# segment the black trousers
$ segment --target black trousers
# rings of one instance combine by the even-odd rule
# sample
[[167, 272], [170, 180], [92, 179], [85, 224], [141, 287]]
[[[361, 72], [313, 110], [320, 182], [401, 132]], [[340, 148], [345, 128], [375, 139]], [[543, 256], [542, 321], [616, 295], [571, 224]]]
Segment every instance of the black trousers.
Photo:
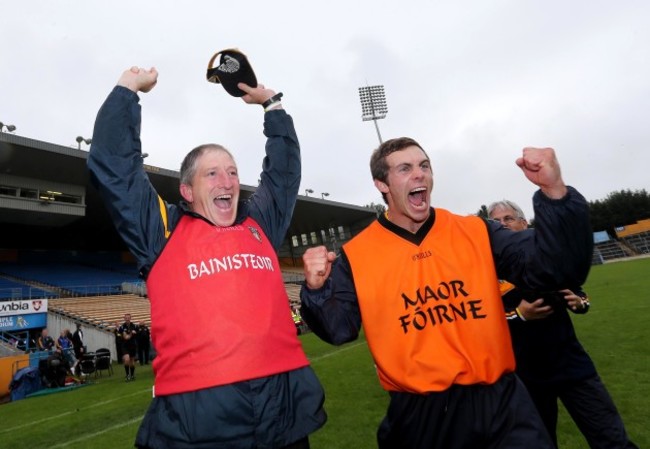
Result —
[[309, 441], [308, 437], [306, 437], [298, 441], [283, 447], [283, 448], [280, 449], [310, 449]]
[[549, 384], [541, 384], [525, 383], [547, 429], [557, 448], [558, 399], [561, 401], [592, 449], [621, 449], [638, 448], [628, 437], [622, 419], [611, 397], [599, 376], [595, 376], [579, 381]]
[[426, 394], [417, 394], [392, 392], [388, 411], [378, 430], [378, 447], [382, 449], [553, 449], [553, 444], [525, 387], [514, 374], [506, 374], [493, 385], [454, 385], [445, 391]]
[[[309, 441], [308, 437], [306, 437], [296, 442], [290, 444], [278, 449], [310, 449]], [[139, 449], [149, 449], [148, 447], [144, 446], [135, 446]]]
[[147, 344], [138, 344], [138, 359], [141, 365], [150, 363], [149, 362], [150, 344], [146, 343]]

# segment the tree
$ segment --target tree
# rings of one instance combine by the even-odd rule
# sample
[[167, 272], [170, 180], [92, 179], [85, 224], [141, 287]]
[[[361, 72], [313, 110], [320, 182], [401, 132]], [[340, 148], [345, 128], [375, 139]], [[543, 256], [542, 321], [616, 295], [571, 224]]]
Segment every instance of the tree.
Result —
[[589, 201], [592, 228], [596, 231], [607, 230], [611, 235], [615, 235], [615, 227], [632, 224], [642, 219], [650, 218], [650, 194], [644, 189], [634, 191], [628, 190], [613, 191], [604, 200]]

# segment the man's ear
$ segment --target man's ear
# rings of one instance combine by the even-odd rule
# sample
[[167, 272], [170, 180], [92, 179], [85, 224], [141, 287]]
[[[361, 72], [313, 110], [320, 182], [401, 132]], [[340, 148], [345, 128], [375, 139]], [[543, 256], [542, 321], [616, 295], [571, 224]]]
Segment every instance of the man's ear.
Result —
[[182, 196], [188, 203], [192, 203], [193, 201], [193, 195], [192, 188], [190, 185], [186, 184], [180, 184], [180, 192]]
[[388, 185], [384, 182], [377, 179], [376, 180], [375, 178], [374, 183], [376, 187], [380, 192], [385, 194], [389, 192], [389, 189]]

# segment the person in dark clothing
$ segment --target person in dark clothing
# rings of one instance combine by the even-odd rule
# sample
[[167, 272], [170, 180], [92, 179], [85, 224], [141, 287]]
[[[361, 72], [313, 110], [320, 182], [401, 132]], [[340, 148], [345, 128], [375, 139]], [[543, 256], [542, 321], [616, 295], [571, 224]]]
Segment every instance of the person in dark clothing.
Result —
[[39, 370], [42, 377], [42, 382], [45, 387], [50, 388], [55, 388], [64, 387], [67, 374], [70, 369], [70, 367], [61, 350], [55, 348], [47, 358], [39, 361]]
[[81, 360], [86, 351], [84, 343], [84, 337], [82, 327], [80, 323], [76, 323], [76, 329], [72, 336], [72, 341], [76, 358], [77, 360]]
[[78, 360], [75, 356], [74, 349], [72, 341], [72, 334], [67, 328], [62, 330], [59, 337], [56, 342], [57, 349], [60, 350], [66, 360], [67, 363], [70, 368], [71, 372], [75, 372], [78, 364]]
[[123, 363], [126, 375], [126, 381], [131, 381], [135, 380], [135, 362], [137, 351], [137, 345], [136, 341], [137, 337], [137, 326], [131, 320], [131, 315], [127, 313], [124, 317], [125, 321], [120, 326], [116, 332], [121, 336], [122, 350], [121, 349]]
[[47, 328], [43, 328], [41, 332], [41, 336], [38, 338], [37, 343], [38, 349], [42, 351], [52, 351], [55, 347], [56, 344], [53, 338], [49, 335], [49, 331]]
[[148, 327], [144, 321], [140, 321], [136, 329], [136, 339], [138, 354], [139, 365], [148, 365], [149, 361], [150, 345], [150, 331]]
[[93, 183], [98, 189], [118, 231], [136, 259], [142, 276], [146, 279], [151, 308], [151, 333], [157, 356], [153, 361], [155, 395], [136, 436], [136, 446], [143, 448], [247, 448], [254, 447], [308, 449], [308, 436], [325, 423], [324, 393], [304, 353], [291, 318], [288, 297], [282, 279], [277, 252], [287, 232], [299, 190], [301, 169], [299, 145], [291, 117], [283, 110], [280, 95], [260, 84], [255, 88], [239, 82], [244, 102], [263, 106], [266, 152], [259, 184], [251, 197], [241, 200], [237, 166], [231, 153], [222, 145], [206, 144], [189, 151], [180, 167], [180, 191], [184, 201], [177, 206], [164, 201], [153, 188], [143, 167], [140, 136], [141, 114], [138, 93], [150, 91], [156, 84], [158, 72], [135, 67], [125, 72], [98, 112], [88, 164]]
[[[577, 314], [586, 314], [590, 307], [588, 296], [579, 286], [541, 294], [522, 290], [506, 281], [501, 281], [500, 285], [516, 361], [516, 372], [526, 386], [544, 423], [556, 446], [557, 440], [558, 399], [560, 399], [592, 449], [627, 448], [638, 447], [629, 440], [621, 417], [612, 399], [597, 372], [593, 362], [579, 341], [568, 311]], [[503, 200], [489, 205], [488, 216], [510, 230], [518, 232], [528, 229], [528, 223], [522, 209], [513, 201]]]
[[309, 248], [303, 256], [305, 281], [301, 291], [302, 315], [312, 331], [329, 343], [340, 344], [357, 339], [362, 324], [381, 385], [390, 395], [389, 407], [376, 435], [380, 449], [550, 448], [554, 447], [526, 390], [514, 373], [515, 363], [497, 279], [504, 278], [528, 287], [555, 286], [584, 282], [589, 271], [593, 246], [586, 199], [573, 188], [564, 184], [553, 148], [525, 148], [516, 163], [527, 178], [541, 189], [532, 197], [540, 232], [516, 233], [475, 216], [460, 216], [430, 205], [434, 176], [428, 155], [416, 141], [406, 137], [385, 141], [372, 153], [370, 165], [373, 181], [388, 205], [387, 212], [344, 245], [339, 256], [323, 247]]
[[122, 337], [120, 333], [119, 334], [119, 329], [121, 324], [119, 322], [115, 322], [112, 326], [112, 332], [115, 338], [115, 346], [117, 359], [118, 363], [123, 364], [123, 352]]

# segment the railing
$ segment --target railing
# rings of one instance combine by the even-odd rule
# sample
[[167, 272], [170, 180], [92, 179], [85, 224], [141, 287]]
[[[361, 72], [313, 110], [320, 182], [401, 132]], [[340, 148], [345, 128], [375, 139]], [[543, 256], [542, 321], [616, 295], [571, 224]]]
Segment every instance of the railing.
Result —
[[38, 287], [25, 286], [27, 287], [20, 287], [0, 288], [0, 301], [7, 300], [5, 301], [25, 299], [42, 299], [53, 298], [58, 296], [56, 293], [48, 292]]
[[[142, 296], [146, 296], [146, 287], [144, 282], [124, 282], [120, 284], [97, 284], [75, 285], [54, 285], [35, 287], [27, 287], [26, 289], [16, 288], [0, 289], [0, 301], [5, 300], [9, 300], [48, 299], [64, 297], [91, 296], [101, 296], [130, 293], [138, 294]], [[49, 295], [43, 295], [44, 290]]]
[[23, 331], [14, 331], [0, 332], [0, 341], [6, 349], [13, 348], [13, 354], [29, 352], [35, 349], [35, 343], [30, 340], [29, 331], [25, 330]]

